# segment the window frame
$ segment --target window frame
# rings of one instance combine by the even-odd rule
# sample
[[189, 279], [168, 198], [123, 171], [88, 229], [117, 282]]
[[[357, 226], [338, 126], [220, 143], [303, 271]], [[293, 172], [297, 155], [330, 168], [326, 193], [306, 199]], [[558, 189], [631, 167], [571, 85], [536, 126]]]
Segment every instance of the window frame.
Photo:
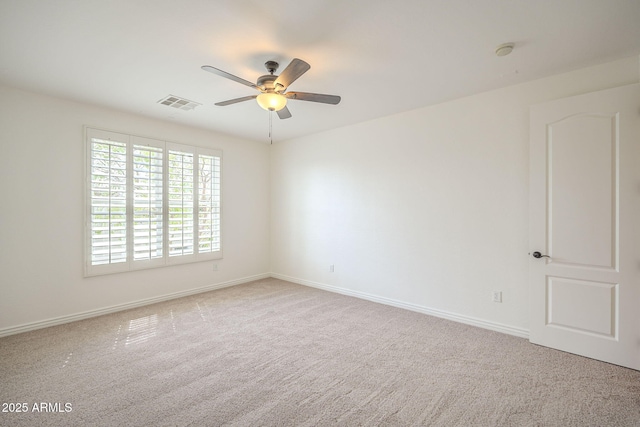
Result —
[[[88, 277], [154, 268], [219, 259], [223, 259], [223, 236], [222, 175], [223, 161], [222, 150], [184, 144], [100, 129], [85, 126], [84, 145], [85, 180], [84, 191], [85, 198], [84, 245], [84, 276]], [[97, 139], [122, 143], [126, 145], [126, 260], [122, 262], [92, 265], [92, 139]], [[136, 146], [147, 146], [162, 149], [162, 256], [150, 259], [134, 260], [135, 241], [134, 230], [134, 194], [133, 153]], [[192, 154], [194, 167], [193, 190], [193, 253], [186, 255], [171, 255], [169, 245], [169, 151], [177, 151]], [[217, 221], [212, 227], [217, 225], [218, 249], [200, 253], [198, 229], [199, 224], [199, 159], [200, 155], [219, 159], [219, 167], [211, 172], [218, 176], [217, 198], [213, 198], [208, 206], [217, 205]]]

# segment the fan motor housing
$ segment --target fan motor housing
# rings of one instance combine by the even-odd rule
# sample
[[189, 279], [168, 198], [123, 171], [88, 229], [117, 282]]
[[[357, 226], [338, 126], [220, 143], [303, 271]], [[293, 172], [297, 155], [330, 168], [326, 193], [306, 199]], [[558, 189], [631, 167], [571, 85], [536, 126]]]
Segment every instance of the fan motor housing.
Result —
[[270, 92], [274, 90], [274, 82], [277, 78], [279, 76], [269, 74], [268, 75], [264, 75], [259, 77], [257, 80], [257, 86], [262, 87], [263, 87], [265, 91]]

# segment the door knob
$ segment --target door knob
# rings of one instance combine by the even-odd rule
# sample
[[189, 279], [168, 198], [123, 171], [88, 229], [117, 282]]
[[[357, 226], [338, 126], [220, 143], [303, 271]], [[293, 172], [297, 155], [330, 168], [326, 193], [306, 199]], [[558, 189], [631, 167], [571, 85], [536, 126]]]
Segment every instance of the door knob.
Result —
[[540, 258], [544, 257], [551, 258], [550, 256], [541, 254], [540, 252], [536, 251], [537, 252], [533, 252], [532, 255], [535, 258]]

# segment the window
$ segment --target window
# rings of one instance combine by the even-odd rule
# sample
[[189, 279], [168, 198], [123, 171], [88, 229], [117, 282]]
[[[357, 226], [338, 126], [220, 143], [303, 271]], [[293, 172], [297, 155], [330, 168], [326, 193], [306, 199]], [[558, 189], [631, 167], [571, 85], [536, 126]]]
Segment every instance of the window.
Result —
[[85, 275], [89, 276], [218, 258], [222, 257], [221, 236], [221, 152], [214, 150], [87, 128], [87, 223], [86, 268]]

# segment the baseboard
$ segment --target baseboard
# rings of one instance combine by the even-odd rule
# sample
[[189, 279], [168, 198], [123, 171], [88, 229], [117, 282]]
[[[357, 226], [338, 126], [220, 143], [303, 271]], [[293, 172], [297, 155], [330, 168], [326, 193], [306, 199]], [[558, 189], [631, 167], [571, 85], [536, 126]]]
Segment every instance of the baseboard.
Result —
[[272, 277], [269, 273], [261, 274], [209, 285], [202, 287], [159, 296], [98, 309], [49, 319], [6, 328], [0, 329], [0, 338], [2, 337], [58, 325], [121, 311], [188, 296], [233, 286], [253, 281]]
[[276, 273], [271, 273], [271, 277], [291, 282], [332, 292], [355, 297], [379, 303], [409, 310], [461, 323], [527, 339], [529, 338], [529, 331], [525, 329], [515, 327], [459, 314], [409, 303], [372, 294], [311, 281], [292, 277]]
[[276, 273], [264, 273], [257, 275], [251, 276], [189, 290], [164, 295], [89, 311], [49, 319], [6, 328], [0, 329], [0, 338], [11, 335], [63, 324], [94, 317], [188, 296], [271, 277], [332, 292], [350, 296], [409, 310], [474, 326], [519, 337], [528, 339], [530, 331], [523, 329], [436, 309], [379, 296], [372, 294], [292, 277]]

